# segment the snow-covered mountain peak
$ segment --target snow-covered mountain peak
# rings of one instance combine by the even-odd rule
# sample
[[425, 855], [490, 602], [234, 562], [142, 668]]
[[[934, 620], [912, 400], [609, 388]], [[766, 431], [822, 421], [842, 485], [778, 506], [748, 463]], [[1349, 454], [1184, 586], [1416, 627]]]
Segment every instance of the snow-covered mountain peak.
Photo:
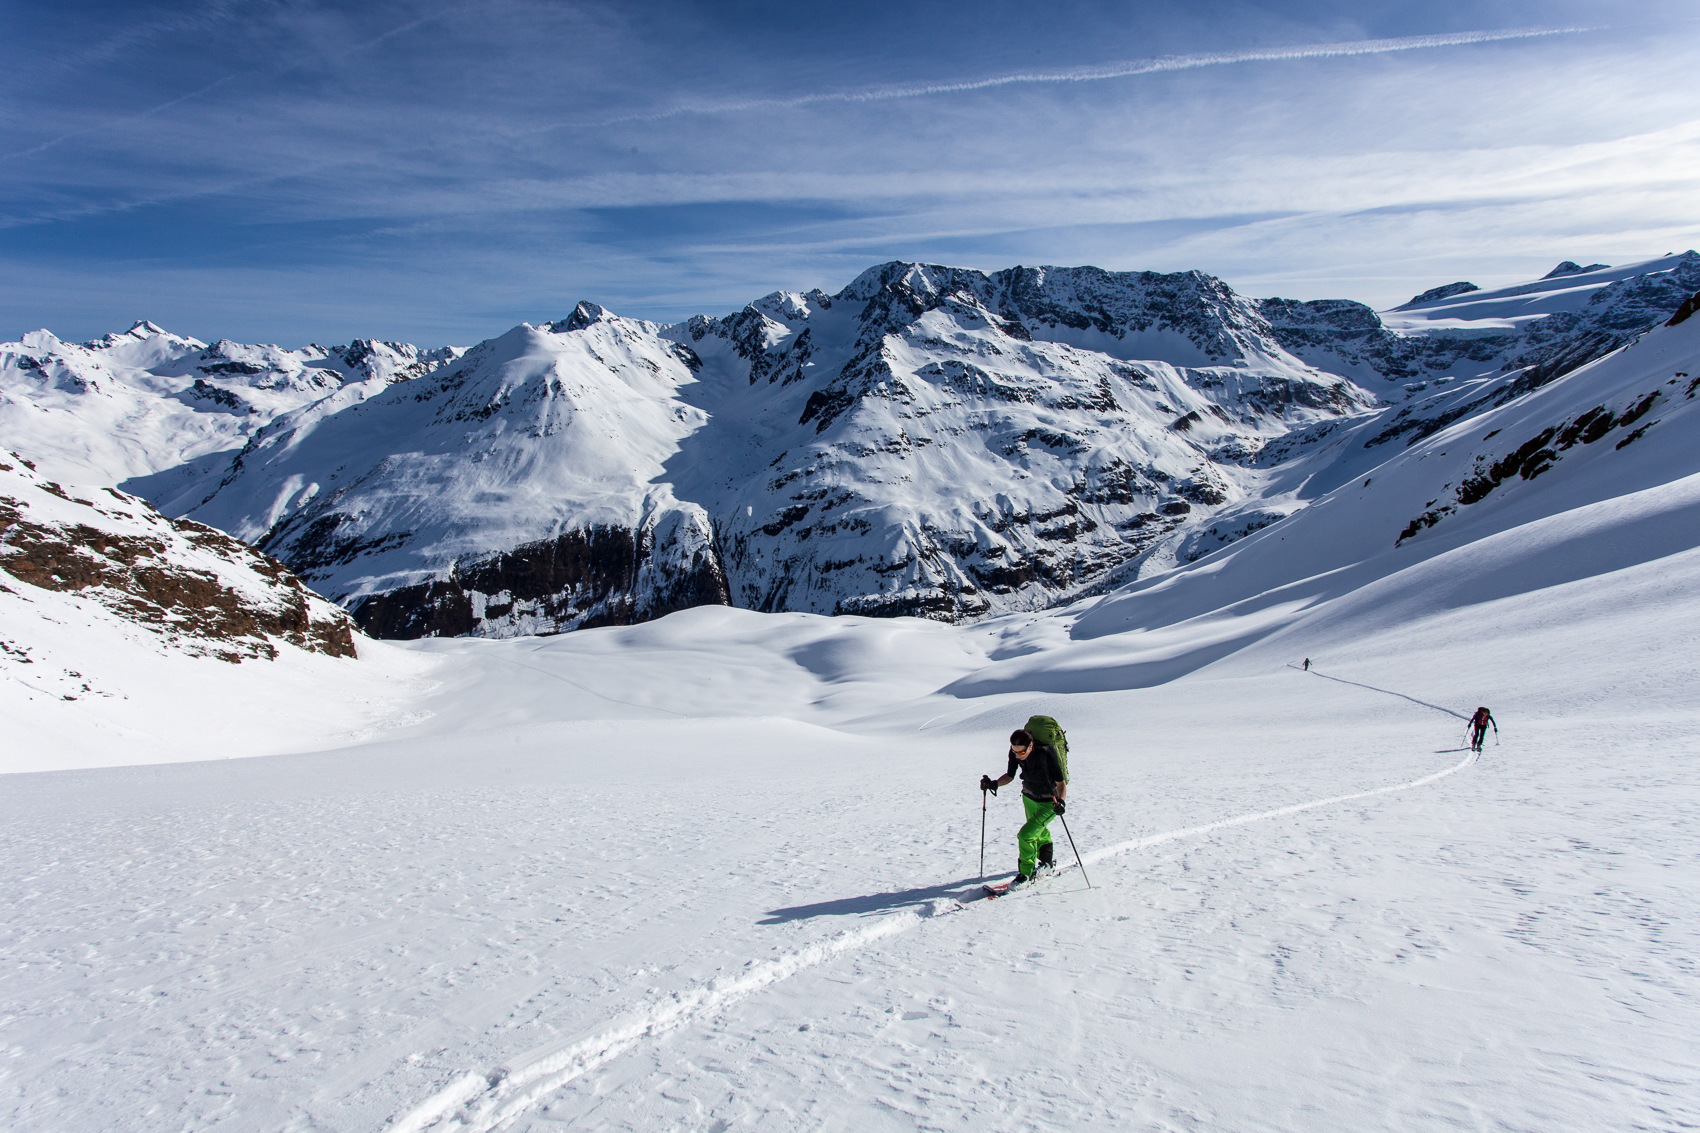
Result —
[[206, 344], [192, 337], [175, 334], [148, 320], [139, 320], [123, 333], [111, 333], [85, 344], [87, 349], [100, 352], [111, 364], [144, 369], [170, 362], [206, 348]]
[[606, 309], [595, 303], [588, 301], [580, 301], [568, 318], [544, 324], [543, 329], [553, 332], [564, 333], [581, 330], [610, 315]]
[[[1112, 272], [1093, 267], [1020, 266], [995, 272], [897, 260], [869, 268], [836, 294], [776, 290], [727, 315], [662, 326], [581, 301], [564, 320], [517, 326], [464, 352], [366, 340], [335, 348], [175, 343], [150, 369], [123, 369], [105, 352], [52, 344], [26, 358], [0, 353], [5, 422], [90, 466], [156, 468], [185, 424], [198, 447], [165, 471], [126, 481], [127, 488], [254, 542], [345, 603], [375, 635], [548, 632], [645, 618], [693, 604], [956, 619], [1038, 607], [1205, 556], [1306, 507], [1331, 479], [1373, 469], [1400, 448], [1521, 396], [1637, 337], [1700, 286], [1700, 257], [1692, 253], [1630, 268], [1587, 269], [1490, 293], [1459, 283], [1426, 291], [1398, 329], [1361, 303], [1247, 298], [1206, 272]], [[1551, 308], [1541, 317], [1502, 318], [1494, 303]], [[148, 420], [152, 429], [85, 427], [89, 419]], [[75, 452], [91, 435], [113, 451]], [[168, 340], [149, 332], [126, 350]]]
[[459, 355], [455, 347], [424, 351], [407, 344], [359, 340], [347, 347], [293, 349], [220, 340], [210, 344], [169, 332], [143, 319], [129, 329], [84, 344], [66, 343], [42, 329], [0, 346], [0, 442], [30, 454], [49, 476], [70, 481], [114, 484], [175, 469], [177, 479], [201, 474], [194, 462], [220, 452], [224, 464], [253, 432], [277, 416], [334, 396], [340, 408], [394, 382], [418, 376]]
[[864, 270], [836, 295], [837, 299], [866, 302], [886, 290], [919, 295], [937, 295], [956, 288], [963, 279], [972, 276], [983, 280], [989, 278], [985, 272], [910, 261], [889, 261]]
[[1700, 280], [1700, 253], [1693, 251], [1615, 267], [1596, 263], [1585, 268], [1568, 261], [1541, 278], [1491, 289], [1443, 294], [1441, 288], [1382, 314], [1388, 328], [1406, 333], [1469, 330], [1519, 331], [1533, 321], [1554, 314], [1578, 314], [1600, 301], [1600, 292], [1615, 285], [1650, 287], [1670, 286], [1691, 292]]
[[1592, 264], [1585, 267], [1573, 261], [1566, 260], [1560, 263], [1544, 276], [1543, 279], [1553, 279], [1561, 276], [1593, 272], [1597, 270], [1609, 268], [1610, 264], [1598, 263]]

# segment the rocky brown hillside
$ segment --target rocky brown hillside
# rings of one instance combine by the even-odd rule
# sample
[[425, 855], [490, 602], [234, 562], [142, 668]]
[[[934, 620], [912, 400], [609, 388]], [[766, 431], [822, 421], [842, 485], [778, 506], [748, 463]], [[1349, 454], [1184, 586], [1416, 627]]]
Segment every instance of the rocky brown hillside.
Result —
[[217, 530], [192, 521], [168, 519], [144, 501], [111, 488], [69, 488], [41, 477], [28, 460], [3, 452], [0, 465], [0, 593], [26, 598], [29, 588], [76, 593], [153, 632], [184, 652], [237, 662], [249, 658], [275, 659], [280, 642], [341, 658], [356, 656], [353, 623], [343, 611], [316, 595], [278, 561]]

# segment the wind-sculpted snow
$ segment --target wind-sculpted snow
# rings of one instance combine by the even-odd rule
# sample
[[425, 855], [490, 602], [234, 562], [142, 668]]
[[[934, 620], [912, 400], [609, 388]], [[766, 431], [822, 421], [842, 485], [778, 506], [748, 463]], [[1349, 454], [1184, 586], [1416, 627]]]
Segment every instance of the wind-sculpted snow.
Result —
[[[195, 664], [253, 678], [242, 702], [345, 710], [351, 684], [387, 655], [430, 662], [433, 681], [396, 704], [436, 714], [366, 742], [275, 758], [10, 776], [0, 797], [0, 938], [15, 966], [0, 988], [0, 1035], [13, 1053], [3, 1124], [22, 1133], [159, 1126], [346, 1129], [1081, 1128], [1448, 1129], [1486, 1112], [1512, 1128], [1659, 1128], [1696, 1122], [1692, 964], [1700, 923], [1686, 894], [1693, 858], [1693, 628], [1700, 613], [1700, 552], [1443, 610], [1426, 601], [1442, 571], [1375, 598], [1387, 619], [1318, 620], [1265, 652], [1153, 688], [1004, 693], [962, 700], [936, 684], [1040, 642], [1016, 627], [1063, 629], [1079, 612], [1016, 615], [973, 626], [700, 608], [646, 623], [543, 638], [374, 644], [371, 658], [279, 689], [253, 665]], [[1095, 888], [1068, 869], [1030, 897], [956, 907], [979, 890], [980, 774], [1001, 768], [1008, 730], [1035, 711], [1064, 720], [1074, 749], [1068, 827]], [[1008, 877], [1022, 808], [1010, 791], [987, 801], [986, 870]], [[1462, 717], [1485, 700], [1504, 734], [1477, 758], [1462, 749]], [[92, 721], [98, 703], [21, 704], [32, 720], [63, 709]], [[226, 732], [227, 754], [254, 752], [268, 736]]]

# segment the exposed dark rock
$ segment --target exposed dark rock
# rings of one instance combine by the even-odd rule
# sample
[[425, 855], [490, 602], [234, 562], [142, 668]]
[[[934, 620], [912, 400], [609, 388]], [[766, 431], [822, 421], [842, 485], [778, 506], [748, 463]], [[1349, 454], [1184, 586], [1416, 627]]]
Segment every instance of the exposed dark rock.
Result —
[[1479, 286], [1465, 280], [1431, 288], [1416, 295], [1406, 303], [1395, 309], [1402, 309], [1436, 301], [1442, 299], [1480, 290]]
[[572, 314], [566, 319], [548, 324], [548, 330], [565, 333], [583, 330], [601, 319], [609, 313], [596, 303], [581, 300], [576, 306]]
[[1585, 267], [1569, 260], [1560, 263], [1545, 275], [1542, 279], [1550, 279], [1573, 274], [1580, 274], [1606, 268], [1611, 265], [1600, 263], [1591, 264]]
[[211, 384], [203, 379], [196, 379], [188, 391], [190, 396], [196, 399], [210, 401], [237, 410], [249, 411], [248, 403], [234, 392]]
[[[39, 481], [33, 486], [87, 510], [88, 522], [45, 522], [33, 518], [27, 497], [0, 495], [0, 569], [19, 581], [45, 590], [80, 593], [119, 615], [162, 635], [190, 653], [208, 653], [228, 661], [276, 657], [276, 639], [339, 658], [356, 656], [350, 618], [312, 593], [284, 565], [228, 535], [193, 521], [167, 519], [141, 501], [106, 488], [107, 492], [155, 535], [114, 531], [95, 502], [71, 497], [57, 485]], [[185, 564], [184, 547], [210, 553], [251, 574], [260, 585], [260, 593], [237, 590], [215, 572]], [[0, 460], [0, 471], [13, 471], [12, 466]]]
[[[528, 544], [475, 563], [458, 565], [448, 577], [357, 599], [350, 608], [356, 622], [373, 637], [404, 639], [467, 634], [483, 629], [488, 618], [502, 618], [522, 610], [540, 632], [637, 623], [697, 605], [730, 604], [730, 591], [716, 555], [698, 552], [682, 569], [667, 568], [654, 558], [651, 533], [612, 526], [596, 526]], [[639, 592], [639, 574], [646, 571], [654, 575]]]
[[1692, 316], [1700, 306], [1700, 291], [1685, 299], [1665, 325], [1670, 326], [1678, 325]]

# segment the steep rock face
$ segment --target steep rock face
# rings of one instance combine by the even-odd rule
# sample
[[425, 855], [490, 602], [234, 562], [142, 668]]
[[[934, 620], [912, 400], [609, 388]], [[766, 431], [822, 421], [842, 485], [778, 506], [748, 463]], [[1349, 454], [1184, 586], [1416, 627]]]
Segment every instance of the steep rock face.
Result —
[[[520, 546], [467, 565], [453, 564], [444, 577], [360, 598], [353, 603], [353, 617], [371, 636], [403, 639], [512, 632], [547, 633], [563, 629], [637, 623], [697, 605], [729, 605], [730, 593], [716, 553], [694, 515], [671, 511], [659, 533], [653, 521], [637, 530], [600, 524]], [[676, 530], [681, 524], [696, 528], [686, 533]]]
[[[1021, 268], [990, 274], [932, 265], [893, 263], [869, 270], [837, 295], [775, 293], [725, 320], [696, 319], [675, 331], [704, 362], [701, 392], [711, 421], [684, 443], [679, 489], [711, 512], [735, 603], [755, 608], [959, 619], [1002, 610], [1042, 606], [1096, 585], [1171, 529], [1245, 493], [1242, 458], [1297, 424], [1365, 410], [1374, 400], [1346, 379], [1319, 373], [1280, 349], [1251, 305], [1208, 276]], [[700, 450], [717, 453], [711, 472], [689, 458]], [[1180, 361], [1125, 361], [1161, 349]]]
[[[775, 292], [730, 315], [666, 326], [623, 318], [587, 302], [556, 322], [521, 326], [431, 369], [432, 359], [370, 342], [317, 354], [353, 368], [383, 357], [390, 367], [247, 426], [241, 449], [134, 481], [167, 509], [226, 529], [279, 557], [380, 636], [542, 633], [644, 620], [686, 606], [720, 601], [757, 609], [960, 618], [1050, 605], [1144, 572], [1208, 557], [1303, 509], [1318, 489], [1307, 469], [1372, 467], [1387, 442], [1422, 437], [1483, 406], [1512, 400], [1634, 336], [1678, 306], [1700, 260], [1692, 253], [1634, 266], [1583, 269], [1492, 291], [1447, 285], [1382, 315], [1356, 302], [1247, 299], [1210, 275], [1038, 267], [992, 273], [899, 261], [871, 268], [836, 294]], [[196, 380], [262, 383], [267, 349], [195, 345]]]
[[309, 591], [283, 565], [222, 532], [191, 521], [167, 519], [143, 501], [111, 489], [66, 488], [39, 475], [29, 462], [13, 454], [0, 453], [0, 569], [13, 580], [13, 586], [0, 585], [8, 600], [26, 600], [29, 589], [77, 593], [159, 636], [179, 650], [238, 662], [245, 658], [275, 659], [279, 642], [338, 657], [355, 657], [353, 625], [345, 612]]

